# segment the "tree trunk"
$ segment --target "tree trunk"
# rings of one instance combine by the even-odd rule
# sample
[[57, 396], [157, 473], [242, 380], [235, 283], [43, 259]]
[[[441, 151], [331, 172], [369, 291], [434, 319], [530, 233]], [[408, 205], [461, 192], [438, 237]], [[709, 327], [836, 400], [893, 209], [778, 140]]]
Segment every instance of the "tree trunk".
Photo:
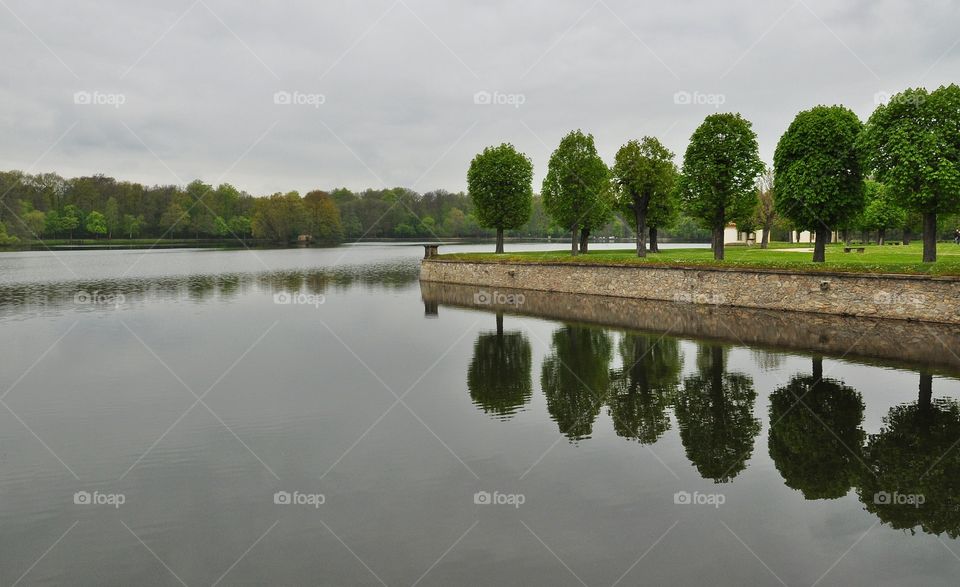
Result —
[[796, 242], [799, 244], [801, 241], [801, 236], [802, 232], [801, 230], [797, 230], [796, 233]]
[[646, 232], [646, 214], [640, 210], [635, 210], [636, 234], [636, 253], [638, 257], [646, 257], [646, 246], [645, 242]]
[[498, 338], [503, 336], [503, 312], [496, 312], [496, 324]]
[[500, 254], [504, 253], [504, 229], [498, 226], [496, 234], [496, 249], [495, 253]]
[[714, 225], [712, 239], [712, 245], [714, 256], [714, 260], [724, 260], [724, 227], [721, 223], [720, 227]]
[[823, 377], [823, 361], [822, 357], [818, 356], [813, 356], [813, 368], [812, 373], [815, 384], [820, 382]]
[[881, 227], [878, 231], [878, 245], [884, 245], [885, 241], [885, 229]]
[[851, 242], [851, 231], [849, 228], [845, 228], [843, 232], [843, 240], [846, 246], [850, 246]]
[[588, 253], [588, 245], [589, 239], [590, 229], [586, 228], [582, 228], [580, 234], [580, 244], [579, 249], [581, 253]]
[[768, 249], [770, 227], [763, 227], [762, 232], [760, 248], [763, 249]]
[[927, 212], [923, 214], [923, 263], [932, 263], [936, 261], [937, 257], [936, 244], [937, 246], [937, 232], [936, 223], [937, 225], [936, 213]]
[[650, 227], [649, 232], [649, 249], [651, 253], [659, 253], [658, 241], [657, 239], [658, 235], [658, 231], [657, 227]]
[[578, 256], [578, 241], [579, 231], [577, 225], [573, 225], [571, 229], [571, 256]]
[[905, 228], [903, 231], [903, 235], [902, 239], [903, 241], [903, 245], [908, 245], [910, 244], [911, 236], [911, 232], [909, 228]]
[[815, 230], [815, 244], [813, 258], [813, 262], [817, 262], [821, 263], [825, 261], [825, 247], [828, 236], [828, 229], [821, 226]]

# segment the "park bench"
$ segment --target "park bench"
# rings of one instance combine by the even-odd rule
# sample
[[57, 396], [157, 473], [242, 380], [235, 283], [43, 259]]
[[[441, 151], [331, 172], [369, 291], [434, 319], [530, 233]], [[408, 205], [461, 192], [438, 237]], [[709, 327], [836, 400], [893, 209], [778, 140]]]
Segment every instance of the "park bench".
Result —
[[853, 251], [856, 251], [857, 253], [861, 253], [861, 254], [865, 252], [865, 247], [844, 247], [844, 250], [843, 248], [844, 253], [849, 253]]

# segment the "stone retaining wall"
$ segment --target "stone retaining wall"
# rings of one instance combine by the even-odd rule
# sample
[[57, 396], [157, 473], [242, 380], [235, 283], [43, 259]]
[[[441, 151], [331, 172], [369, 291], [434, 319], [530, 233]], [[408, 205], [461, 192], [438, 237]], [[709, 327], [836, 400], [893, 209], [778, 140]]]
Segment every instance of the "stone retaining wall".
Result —
[[682, 268], [643, 266], [601, 266], [576, 263], [535, 264], [470, 262], [431, 259], [422, 261], [420, 281], [460, 284], [488, 288], [510, 288], [725, 306], [960, 324], [960, 279], [953, 277], [834, 273], [801, 273], [778, 271], [718, 268]]

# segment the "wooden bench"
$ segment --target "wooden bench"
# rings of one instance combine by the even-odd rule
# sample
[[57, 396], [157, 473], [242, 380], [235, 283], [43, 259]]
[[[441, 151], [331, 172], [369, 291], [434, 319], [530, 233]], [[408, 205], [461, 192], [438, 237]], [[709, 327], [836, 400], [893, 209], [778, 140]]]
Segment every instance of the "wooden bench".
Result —
[[865, 247], [844, 247], [844, 250], [843, 248], [844, 253], [851, 253], [852, 251], [856, 251], [856, 252], [861, 254], [865, 252]]

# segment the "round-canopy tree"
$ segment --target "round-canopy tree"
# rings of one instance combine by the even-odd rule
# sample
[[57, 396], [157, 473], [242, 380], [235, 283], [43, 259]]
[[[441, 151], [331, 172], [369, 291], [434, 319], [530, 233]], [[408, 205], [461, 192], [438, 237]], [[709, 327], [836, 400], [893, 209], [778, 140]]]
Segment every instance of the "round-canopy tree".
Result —
[[892, 97], [887, 104], [878, 106], [869, 119], [858, 143], [865, 153], [868, 166], [876, 172], [878, 180], [886, 184], [902, 207], [921, 213], [923, 220], [923, 262], [936, 262], [937, 214], [950, 213], [960, 210], [960, 86], [952, 84], [928, 93], [924, 88], [908, 89]]
[[593, 136], [577, 130], [566, 135], [550, 157], [547, 174], [542, 185], [543, 205], [555, 223], [571, 230], [571, 255], [578, 255], [578, 232], [583, 227], [586, 231], [585, 236], [589, 236], [589, 230], [601, 227], [609, 216], [612, 207], [609, 170], [597, 153]]
[[774, 156], [774, 191], [776, 212], [781, 216], [790, 219], [797, 228], [815, 232], [816, 237], [813, 262], [825, 262], [825, 245], [831, 229], [845, 224], [863, 210], [865, 197], [861, 155], [856, 146], [856, 141], [864, 125], [852, 111], [842, 106], [819, 106], [799, 113], [779, 141]]
[[620, 148], [616, 155], [612, 173], [614, 182], [618, 190], [616, 197], [616, 204], [624, 213], [632, 216], [635, 222], [637, 257], [646, 257], [646, 239], [648, 217], [651, 207], [661, 208], [661, 200], [671, 199], [677, 172], [676, 167], [673, 162], [674, 154], [657, 139], [653, 137], [644, 137], [641, 141], [631, 140]]
[[529, 158], [516, 150], [511, 144], [505, 143], [495, 147], [488, 147], [481, 153], [475, 156], [470, 165], [467, 178], [468, 191], [475, 207], [476, 218], [482, 226], [496, 229], [496, 253], [504, 253], [503, 242], [504, 230], [518, 228], [530, 219], [532, 204], [532, 189], [533, 167]]
[[688, 214], [700, 220], [703, 225], [712, 230], [712, 246], [715, 260], [724, 259], [724, 231], [727, 221], [752, 217], [757, 202], [755, 183], [765, 168], [759, 156], [757, 139], [750, 123], [738, 114], [719, 113], [708, 116], [693, 134], [685, 153], [679, 187], [681, 199]]

